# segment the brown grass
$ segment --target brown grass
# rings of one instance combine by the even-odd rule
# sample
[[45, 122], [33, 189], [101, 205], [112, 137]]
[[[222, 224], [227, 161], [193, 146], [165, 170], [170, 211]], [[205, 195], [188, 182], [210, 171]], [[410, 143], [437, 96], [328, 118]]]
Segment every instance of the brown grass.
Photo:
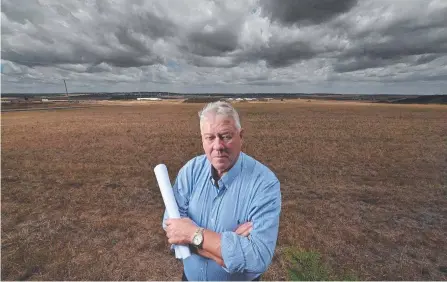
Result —
[[[244, 151], [266, 164], [276, 173], [281, 182], [283, 204], [278, 245], [273, 264], [263, 278], [267, 280], [288, 279], [284, 251], [291, 246], [321, 253], [324, 261], [338, 274], [353, 272], [361, 280], [446, 280], [447, 276], [442, 271], [447, 264], [447, 158], [447, 106], [380, 105], [351, 103], [312, 102], [245, 103], [235, 104], [240, 111], [246, 132]], [[181, 277], [181, 263], [170, 254], [161, 223], [163, 205], [153, 172], [155, 164], [166, 163], [173, 181], [180, 167], [188, 160], [202, 152], [196, 112], [204, 105], [173, 103], [134, 103], [128, 107], [106, 102], [105, 106], [63, 111], [2, 113], [1, 229], [1, 279], [13, 280], [175, 280]]]

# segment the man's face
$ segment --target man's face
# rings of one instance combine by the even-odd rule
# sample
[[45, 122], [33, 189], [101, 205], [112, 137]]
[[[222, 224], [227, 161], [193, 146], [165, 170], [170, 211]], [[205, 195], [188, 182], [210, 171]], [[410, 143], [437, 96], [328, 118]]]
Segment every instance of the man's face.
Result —
[[242, 136], [243, 130], [238, 130], [235, 123], [234, 119], [230, 117], [225, 117], [213, 114], [208, 114], [203, 121], [201, 129], [202, 140], [203, 148], [208, 159], [220, 176], [231, 168], [237, 160], [238, 157], [241, 151], [242, 143]]

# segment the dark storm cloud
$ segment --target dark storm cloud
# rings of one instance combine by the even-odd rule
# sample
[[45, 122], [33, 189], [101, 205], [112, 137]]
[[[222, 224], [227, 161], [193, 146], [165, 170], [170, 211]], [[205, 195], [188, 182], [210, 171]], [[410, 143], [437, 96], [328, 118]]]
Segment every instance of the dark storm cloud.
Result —
[[229, 11], [223, 2], [214, 2], [219, 15], [198, 22], [186, 27], [183, 32], [180, 28], [178, 32], [178, 48], [187, 61], [197, 66], [234, 67], [239, 62], [232, 62], [232, 60], [222, 59], [228, 57], [230, 53], [239, 49], [239, 38], [242, 26], [246, 20], [244, 13], [234, 13], [234, 11]]
[[28, 81], [33, 85], [39, 81], [50, 81], [54, 79], [69, 78], [81, 85], [106, 81], [153, 83], [183, 85], [235, 85], [286, 86], [305, 81], [316, 85], [323, 81], [355, 82], [360, 81], [442, 81], [446, 76], [447, 52], [447, 32], [445, 22], [447, 15], [447, 1], [430, 0], [275, 0], [219, 1], [200, 0], [178, 1], [57, 1], [7, 0], [1, 2], [2, 62], [6, 75], [2, 75], [2, 85], [15, 87]]
[[318, 24], [327, 21], [340, 14], [348, 11], [357, 4], [357, 0], [278, 0], [260, 0], [263, 10], [263, 14], [269, 16], [273, 21], [277, 21], [283, 24], [289, 25], [298, 23], [303, 24]]
[[301, 41], [294, 41], [285, 43], [283, 42], [278, 42], [272, 39], [267, 46], [264, 46], [257, 49], [250, 50], [246, 52], [241, 52], [236, 59], [242, 62], [257, 62], [263, 59], [269, 67], [275, 68], [286, 67], [292, 65], [297, 62], [303, 60], [309, 59], [314, 57], [319, 53], [312, 48], [309, 42]]
[[203, 30], [191, 32], [188, 37], [188, 41], [186, 47], [188, 51], [194, 54], [202, 56], [218, 56], [235, 50], [238, 46], [238, 31], [231, 28], [231, 26], [226, 26], [213, 31], [207, 31]]
[[138, 13], [134, 14], [129, 22], [129, 26], [125, 26], [130, 28], [136, 32], [142, 34], [151, 38], [162, 38], [175, 35], [177, 29], [176, 25], [165, 17], [159, 16], [154, 14], [149, 11], [139, 11]]

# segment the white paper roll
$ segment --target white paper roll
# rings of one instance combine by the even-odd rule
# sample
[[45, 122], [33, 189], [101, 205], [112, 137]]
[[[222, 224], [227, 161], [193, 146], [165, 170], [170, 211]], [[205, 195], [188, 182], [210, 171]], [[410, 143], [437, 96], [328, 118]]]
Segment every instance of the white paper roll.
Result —
[[[154, 169], [156, 177], [162, 196], [167, 212], [169, 218], [180, 218], [180, 214], [179, 212], [177, 203], [175, 199], [172, 187], [170, 181], [167, 168], [164, 164], [158, 164]], [[191, 255], [188, 247], [183, 245], [175, 245], [175, 254], [176, 258], [181, 259], [185, 259]]]

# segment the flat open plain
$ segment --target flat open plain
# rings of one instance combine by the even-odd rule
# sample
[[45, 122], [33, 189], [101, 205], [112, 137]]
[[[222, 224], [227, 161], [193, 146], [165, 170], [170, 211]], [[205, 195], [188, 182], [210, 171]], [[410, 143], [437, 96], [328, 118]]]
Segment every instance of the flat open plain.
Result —
[[[298, 101], [238, 103], [234, 106], [240, 111], [242, 124], [246, 131], [244, 150], [271, 168], [280, 179], [283, 201], [279, 239], [273, 263], [262, 279], [267, 280], [289, 279], [285, 251], [291, 247], [304, 251], [317, 251], [335, 276], [351, 273], [361, 280], [447, 280], [447, 106], [425, 105], [397, 105], [296, 100]], [[197, 113], [203, 105], [174, 102], [97, 102], [90, 107], [57, 111], [6, 112], [1, 114], [1, 280], [175, 280], [181, 277], [181, 264], [168, 252], [168, 244], [161, 226], [163, 204], [152, 169], [159, 163], [167, 164], [172, 182], [180, 168], [187, 160], [202, 153]]]

